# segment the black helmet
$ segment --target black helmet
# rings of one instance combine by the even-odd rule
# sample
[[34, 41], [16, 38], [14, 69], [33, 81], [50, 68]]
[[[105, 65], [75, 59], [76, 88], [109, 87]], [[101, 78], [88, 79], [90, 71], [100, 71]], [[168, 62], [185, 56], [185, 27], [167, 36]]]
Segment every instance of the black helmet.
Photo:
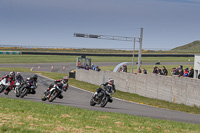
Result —
[[38, 76], [36, 75], [34, 75], [33, 78], [37, 80]]

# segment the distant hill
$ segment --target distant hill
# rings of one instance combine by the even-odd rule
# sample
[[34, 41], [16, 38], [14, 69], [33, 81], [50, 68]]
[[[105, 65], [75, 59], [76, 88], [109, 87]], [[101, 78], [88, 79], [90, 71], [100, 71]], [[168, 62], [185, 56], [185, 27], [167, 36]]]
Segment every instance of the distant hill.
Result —
[[195, 41], [185, 45], [181, 46], [175, 48], [170, 50], [171, 51], [181, 51], [192, 52], [196, 52], [194, 51], [199, 52], [200, 50], [200, 40], [196, 41]]

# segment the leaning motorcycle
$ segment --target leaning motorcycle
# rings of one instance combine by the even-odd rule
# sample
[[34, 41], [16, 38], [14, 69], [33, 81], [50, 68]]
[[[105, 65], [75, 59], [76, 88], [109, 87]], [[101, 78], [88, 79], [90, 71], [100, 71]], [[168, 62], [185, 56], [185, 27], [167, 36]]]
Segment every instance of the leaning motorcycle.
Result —
[[62, 93], [62, 89], [61, 89], [57, 86], [54, 85], [50, 90], [51, 91], [47, 91], [43, 94], [42, 99], [44, 102], [47, 98], [49, 101], [50, 102], [51, 102], [55, 100], [57, 96], [58, 98]]
[[[98, 104], [102, 107], [105, 107], [109, 100], [111, 100], [110, 98], [112, 94], [112, 93], [109, 92], [108, 88], [104, 88], [106, 87], [103, 88], [105, 89], [101, 88], [101, 91], [97, 93], [98, 92], [93, 93], [92, 99], [90, 101], [90, 105], [92, 106], [96, 106], [94, 105]], [[111, 102], [113, 101], [109, 101]]]
[[20, 89], [22, 85], [23, 82], [17, 81], [14, 86], [15, 86], [14, 89], [15, 94], [16, 92], [16, 97], [19, 97], [20, 95]]
[[6, 82], [6, 78], [5, 77], [2, 81], [1, 79], [0, 86], [0, 93], [2, 93], [2, 92], [10, 87], [10, 82]]
[[37, 87], [34, 87], [38, 85], [37, 84], [34, 86], [30, 86], [30, 83], [26, 81], [27, 82], [23, 82], [21, 87], [20, 90], [20, 98], [22, 98], [27, 95], [30, 94], [35, 94], [35, 92], [33, 93], [32, 91]]

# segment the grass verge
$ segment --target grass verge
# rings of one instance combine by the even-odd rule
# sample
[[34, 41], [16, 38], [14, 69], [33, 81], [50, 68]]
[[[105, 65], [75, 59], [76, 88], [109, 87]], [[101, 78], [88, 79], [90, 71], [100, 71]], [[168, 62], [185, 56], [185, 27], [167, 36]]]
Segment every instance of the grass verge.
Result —
[[160, 120], [129, 115], [125, 114], [121, 114], [108, 112], [104, 112], [94, 111], [65, 106], [61, 105], [55, 105], [35, 102], [23, 100], [4, 98], [0, 97], [0, 132], [23, 132], [30, 133], [28, 132], [34, 133], [43, 132], [47, 133], [54, 132], [70, 132], [74, 133], [85, 132], [128, 132], [126, 133], [133, 132], [142, 132], [146, 133], [153, 132], [169, 132], [194, 133], [198, 133], [200, 129], [199, 124], [195, 124], [183, 123], [165, 120]]
[[[78, 56], [57, 55], [56, 55], [0, 55], [1, 61], [0, 59], [0, 63], [4, 63], [2, 64], [9, 63], [52, 63], [69, 62], [76, 62], [76, 60]], [[194, 57], [175, 57], [177, 58], [171, 57], [142, 57], [142, 62], [155, 62], [159, 61], [164, 62], [188, 62], [188, 60], [189, 58], [192, 63], [194, 61]], [[106, 56], [106, 58], [102, 56], [87, 56], [87, 57], [92, 59], [92, 62], [132, 62], [132, 57], [116, 57]], [[135, 58], [134, 61], [137, 62], [137, 59], [139, 58]]]

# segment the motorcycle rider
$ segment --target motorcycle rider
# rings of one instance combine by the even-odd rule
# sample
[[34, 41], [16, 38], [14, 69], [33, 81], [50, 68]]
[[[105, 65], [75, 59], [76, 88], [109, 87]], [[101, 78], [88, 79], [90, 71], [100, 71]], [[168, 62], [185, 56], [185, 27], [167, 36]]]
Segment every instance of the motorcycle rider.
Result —
[[[104, 89], [107, 89], [109, 93], [114, 94], [116, 91], [114, 83], [114, 79], [111, 78], [108, 80], [109, 81], [101, 85], [104, 87], [106, 88]], [[97, 91], [98, 97], [100, 93], [101, 92], [102, 88], [98, 88]], [[113, 101], [111, 96], [109, 96], [109, 100], [108, 101], [112, 103], [112, 101]]]
[[16, 78], [16, 82], [19, 82], [20, 83], [24, 81], [24, 80], [20, 72], [17, 72], [17, 74], [15, 78]]
[[[59, 79], [54, 81], [54, 83], [50, 84], [48, 90], [47, 88], [47, 92], [51, 90], [51, 89], [55, 84], [55, 86], [60, 88], [60, 89], [65, 91], [66, 92], [68, 88], [68, 78], [67, 76], [63, 77], [62, 81], [61, 79]], [[62, 99], [63, 97], [62, 92], [58, 98]], [[48, 95], [48, 99], [49, 97], [51, 95]]]
[[[38, 76], [36, 74], [32, 77], [30, 77], [26, 79], [26, 82], [28, 86], [26, 87], [30, 88], [30, 92], [31, 94], [35, 94], [36, 93], [35, 89], [37, 88], [37, 82]], [[21, 87], [21, 89], [22, 89], [22, 88]]]
[[6, 83], [9, 82], [10, 82], [10, 87], [7, 88], [4, 92], [5, 95], [9, 95], [8, 94], [12, 89], [14, 84], [15, 78], [14, 77], [15, 73], [14, 72], [10, 72], [9, 75], [7, 75], [1, 78], [0, 81], [4, 79], [5, 77], [6, 79]]

